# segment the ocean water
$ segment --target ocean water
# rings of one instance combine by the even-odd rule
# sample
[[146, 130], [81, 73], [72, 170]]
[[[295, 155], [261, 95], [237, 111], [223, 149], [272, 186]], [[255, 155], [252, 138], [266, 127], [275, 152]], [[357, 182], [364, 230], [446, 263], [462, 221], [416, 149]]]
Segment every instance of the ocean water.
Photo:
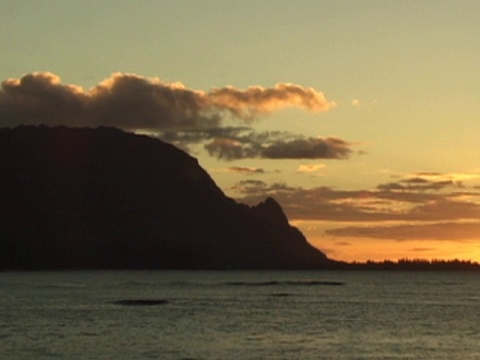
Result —
[[79, 271], [75, 272], [0, 272], [0, 359], [291, 359], [480, 359], [480, 273], [372, 272], [341, 272], [325, 271], [295, 272], [131, 271]]

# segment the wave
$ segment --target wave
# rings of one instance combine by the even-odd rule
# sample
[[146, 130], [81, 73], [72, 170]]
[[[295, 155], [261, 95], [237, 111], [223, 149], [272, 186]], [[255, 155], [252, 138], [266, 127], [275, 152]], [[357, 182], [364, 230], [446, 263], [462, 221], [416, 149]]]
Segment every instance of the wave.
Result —
[[163, 299], [122, 299], [124, 300], [119, 300], [110, 302], [111, 304], [129, 306], [152, 306], [166, 304], [168, 303], [168, 301]]
[[79, 283], [49, 283], [45, 284], [25, 284], [22, 286], [26, 286], [34, 288], [48, 289], [52, 289], [73, 288], [85, 288], [86, 286], [85, 284]]
[[300, 281], [274, 281], [254, 282], [246, 281], [230, 282], [224, 283], [221, 285], [234, 286], [258, 286], [262, 287], [271, 286], [324, 286], [335, 286], [344, 285], [344, 282], [338, 281], [330, 281], [310, 280]]
[[294, 294], [288, 293], [274, 293], [270, 294], [271, 296], [276, 297], [287, 297], [294, 296]]

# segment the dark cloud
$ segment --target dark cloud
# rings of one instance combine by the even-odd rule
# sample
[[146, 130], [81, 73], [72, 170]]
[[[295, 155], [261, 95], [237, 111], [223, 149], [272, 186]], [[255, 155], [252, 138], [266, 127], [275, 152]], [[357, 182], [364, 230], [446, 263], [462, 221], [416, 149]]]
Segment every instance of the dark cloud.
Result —
[[341, 139], [330, 137], [309, 138], [281, 132], [267, 132], [257, 133], [247, 126], [225, 126], [226, 120], [248, 121], [262, 114], [266, 114], [287, 107], [294, 107], [313, 112], [328, 111], [335, 103], [327, 101], [321, 92], [294, 84], [282, 83], [270, 88], [253, 86], [243, 90], [232, 87], [216, 88], [208, 92], [189, 89], [180, 83], [166, 83], [157, 78], [146, 78], [132, 74], [114, 74], [88, 91], [77, 86], [61, 84], [60, 77], [50, 73], [32, 73], [17, 79], [4, 80], [0, 93], [0, 126], [7, 127], [25, 124], [65, 125], [86, 127], [112, 126], [127, 130], [140, 131], [157, 136], [184, 149], [206, 141], [205, 148], [209, 154], [220, 159], [231, 160], [250, 158], [283, 159], [346, 159], [351, 153], [351, 144]]
[[209, 143], [204, 146], [207, 151], [209, 155], [217, 157], [218, 159], [229, 160], [234, 160], [250, 158], [254, 158], [258, 157], [259, 151], [258, 147], [262, 145], [251, 141], [248, 143], [242, 142], [229, 138], [216, 138]]
[[462, 184], [458, 182], [454, 182], [453, 180], [445, 180], [435, 181], [420, 177], [413, 177], [394, 182], [383, 184], [378, 185], [378, 190], [395, 191], [410, 191], [414, 190], [419, 191], [437, 191], [451, 186], [462, 187]]
[[295, 107], [315, 112], [328, 110], [333, 104], [327, 101], [322, 93], [313, 89], [291, 84], [278, 84], [274, 88], [250, 87], [244, 90], [229, 87], [214, 89], [208, 92], [189, 89], [179, 83], [165, 83], [157, 78], [146, 78], [132, 74], [115, 74], [88, 91], [84, 91], [81, 87], [61, 84], [59, 76], [49, 73], [33, 73], [24, 76], [20, 79], [10, 79], [3, 81], [0, 93], [0, 99], [2, 126], [14, 126], [20, 124], [36, 124], [80, 126], [114, 126], [125, 129], [161, 129], [159, 130], [212, 127], [219, 124], [225, 115], [240, 120], [250, 120], [258, 114], [263, 114], [287, 107]]
[[92, 89], [88, 93], [90, 101], [89, 108], [94, 118], [103, 125], [114, 126], [126, 129], [171, 129], [210, 126], [218, 124], [220, 120], [218, 113], [212, 113], [205, 93], [188, 89], [180, 84], [166, 84], [157, 79], [149, 79], [129, 74], [115, 74]]
[[379, 226], [357, 227], [357, 226], [326, 230], [327, 234], [340, 237], [359, 237], [385, 239], [404, 240], [408, 240], [412, 239], [419, 240], [451, 240], [460, 241], [475, 240], [480, 242], [479, 236], [480, 232], [480, 223], [460, 223], [451, 222], [447, 223], [419, 224], [414, 224], [390, 226]]
[[89, 98], [80, 87], [68, 85], [62, 85], [58, 77], [49, 73], [36, 73], [26, 75], [19, 80], [15, 79], [9, 79], [2, 82], [2, 88], [0, 91], [0, 124], [2, 127], [23, 124], [37, 124], [54, 125], [69, 124], [76, 125], [85, 121], [85, 115]]
[[320, 159], [343, 159], [348, 158], [351, 153], [350, 144], [340, 139], [331, 137], [323, 138], [317, 137], [319, 138], [313, 138], [297, 139], [289, 141], [279, 141], [271, 144], [263, 148], [262, 155], [261, 157], [272, 159]]
[[[164, 141], [171, 143], [182, 149], [189, 150], [191, 146], [209, 141], [212, 143], [218, 139], [229, 140], [241, 137], [241, 134], [247, 132], [253, 134], [253, 130], [249, 127], [242, 126], [238, 127], [227, 126], [227, 127], [197, 128], [198, 129], [193, 128], [180, 130], [158, 131], [155, 134], [156, 137], [160, 138]], [[226, 158], [225, 154], [224, 156], [219, 158]]]
[[411, 251], [418, 252], [427, 252], [434, 251], [438, 250], [436, 248], [428, 247], [429, 248], [423, 247], [419, 247], [410, 249]]
[[267, 186], [268, 186], [266, 182], [259, 180], [243, 180], [238, 183], [241, 186], [247, 187], [262, 188], [267, 188]]
[[436, 201], [425, 203], [412, 209], [409, 214], [410, 218], [421, 220], [438, 220], [461, 219], [480, 219], [480, 204], [478, 203], [466, 200], [451, 200], [447, 198], [443, 198], [439, 197]]
[[[385, 187], [379, 186], [372, 190], [339, 190], [328, 187], [320, 187], [308, 189], [280, 184], [272, 185], [249, 183], [238, 189], [244, 192], [236, 199], [253, 205], [261, 200], [262, 196], [273, 196], [279, 202], [291, 221], [318, 221], [329, 225], [324, 234], [340, 238], [373, 238], [389, 240], [439, 240], [480, 242], [480, 191], [456, 191], [459, 186], [455, 183], [439, 184], [435, 181], [426, 181], [409, 178], [401, 183], [406, 185], [399, 190], [394, 186]], [[338, 227], [342, 223], [350, 226]], [[336, 224], [337, 228], [330, 228]]]
[[194, 128], [173, 131], [161, 131], [157, 133], [163, 140], [173, 143], [186, 144], [196, 144], [217, 138], [228, 139], [241, 139], [246, 137], [246, 134], [254, 134], [252, 127], [242, 126], [224, 126], [226, 127]]
[[[387, 186], [383, 184], [369, 190], [340, 190], [329, 187], [304, 188], [279, 184], [270, 185], [263, 182], [244, 182], [234, 189], [241, 194], [236, 200], [250, 204], [256, 204], [267, 196], [272, 196], [279, 202], [291, 221], [320, 221], [331, 224], [350, 223], [354, 225], [326, 230], [327, 235], [343, 238], [374, 238], [390, 240], [425, 240], [480, 241], [480, 192], [473, 187], [469, 187], [470, 191], [465, 191], [466, 187], [453, 180], [444, 180], [466, 177], [461, 174], [437, 174], [433, 175], [429, 173], [427, 179], [411, 176]], [[469, 175], [474, 182], [477, 176]]]
[[231, 132], [215, 138], [204, 146], [211, 156], [215, 156], [220, 159], [233, 160], [252, 158], [275, 159], [347, 159], [352, 152], [351, 147], [353, 145], [341, 139], [330, 137], [305, 137], [286, 132], [264, 132], [258, 133], [252, 132], [245, 132], [246, 128], [242, 128], [242, 130], [237, 132]]
[[243, 194], [247, 197], [251, 194], [255, 198], [259, 192], [263, 192], [263, 189], [267, 189], [268, 187], [267, 183], [263, 181], [259, 180], [242, 180], [232, 187], [232, 190], [239, 192]]
[[435, 184], [442, 184], [442, 182], [447, 185], [451, 184], [457, 187], [465, 187], [465, 182], [479, 181], [477, 180], [480, 179], [480, 174], [472, 172], [460, 173], [450, 173], [428, 172], [419, 172], [408, 176], [406, 180], [409, 178], [413, 181], [417, 181], [420, 182], [425, 180], [430, 181]]
[[34, 124], [80, 126], [114, 126], [125, 129], [163, 129], [210, 125], [217, 124], [220, 120], [217, 115], [208, 113], [208, 103], [204, 93], [189, 90], [178, 84], [165, 84], [156, 79], [148, 79], [129, 74], [115, 74], [88, 91], [76, 86], [61, 84], [59, 77], [50, 73], [33, 73], [24, 76], [20, 79], [10, 79], [3, 82], [0, 94], [0, 110], [2, 126], [12, 126], [20, 124]]
[[327, 187], [320, 187], [307, 189], [280, 184], [267, 185], [263, 183], [243, 183], [232, 189], [240, 193], [236, 200], [250, 204], [258, 203], [267, 196], [275, 197], [282, 206], [290, 219], [299, 220], [323, 220], [343, 222], [411, 221], [452, 221], [466, 219], [475, 220], [480, 219], [480, 192], [426, 192], [422, 190], [415, 189], [408, 191], [382, 190], [378, 188], [374, 190], [338, 190]]

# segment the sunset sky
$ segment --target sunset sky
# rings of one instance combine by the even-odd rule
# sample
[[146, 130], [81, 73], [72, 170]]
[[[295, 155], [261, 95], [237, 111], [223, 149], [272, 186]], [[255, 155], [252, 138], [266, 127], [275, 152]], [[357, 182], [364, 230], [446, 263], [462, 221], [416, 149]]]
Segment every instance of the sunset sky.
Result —
[[480, 261], [480, 1], [312, 1], [254, 0], [129, 1], [111, 0], [70, 2], [62, 0], [42, 1], [1, 0], [0, 5], [0, 127], [33, 124], [81, 126], [117, 126], [125, 130], [152, 135], [175, 144], [195, 156], [227, 195], [247, 204], [255, 204], [272, 195], [282, 206], [292, 225], [297, 226], [311, 242], [333, 259], [353, 261], [411, 258], [438, 259], [462, 259]]

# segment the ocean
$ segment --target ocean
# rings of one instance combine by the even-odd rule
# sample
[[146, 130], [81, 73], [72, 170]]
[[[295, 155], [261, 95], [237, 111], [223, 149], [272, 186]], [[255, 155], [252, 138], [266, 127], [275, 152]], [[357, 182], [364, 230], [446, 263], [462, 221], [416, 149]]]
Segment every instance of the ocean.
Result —
[[480, 273], [458, 272], [277, 271], [87, 271], [45, 272], [5, 272], [0, 272], [0, 359], [174, 359], [178, 360], [227, 359], [480, 359]]

